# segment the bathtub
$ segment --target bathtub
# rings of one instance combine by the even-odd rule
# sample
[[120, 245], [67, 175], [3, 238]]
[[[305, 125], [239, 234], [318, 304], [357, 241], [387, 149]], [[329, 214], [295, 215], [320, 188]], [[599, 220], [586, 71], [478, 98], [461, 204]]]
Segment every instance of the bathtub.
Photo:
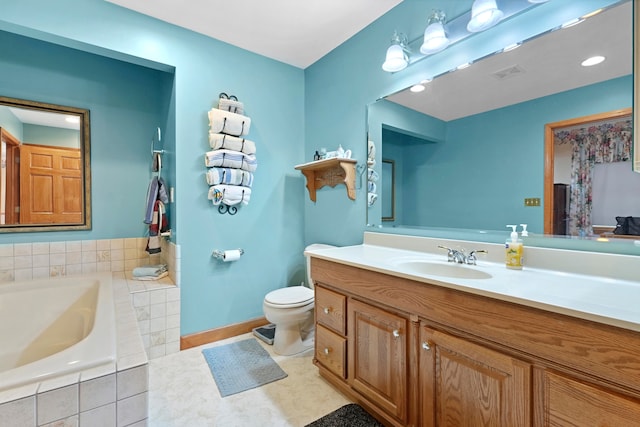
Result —
[[116, 343], [115, 320], [111, 272], [84, 276], [41, 279], [25, 282], [12, 282], [0, 285], [0, 391], [28, 384], [32, 384], [104, 365], [116, 363]]

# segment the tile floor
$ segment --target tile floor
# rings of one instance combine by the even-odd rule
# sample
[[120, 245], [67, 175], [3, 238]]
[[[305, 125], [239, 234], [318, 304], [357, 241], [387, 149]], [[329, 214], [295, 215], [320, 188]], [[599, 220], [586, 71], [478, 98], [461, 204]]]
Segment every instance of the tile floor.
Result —
[[272, 347], [261, 342], [273, 358], [287, 374], [287, 378], [244, 392], [222, 398], [201, 351], [205, 348], [253, 337], [253, 334], [244, 334], [230, 339], [186, 350], [149, 361], [149, 410], [148, 427], [302, 427], [351, 401], [337, 391], [319, 376], [317, 368], [312, 364], [312, 350], [296, 356], [284, 357], [273, 354]]

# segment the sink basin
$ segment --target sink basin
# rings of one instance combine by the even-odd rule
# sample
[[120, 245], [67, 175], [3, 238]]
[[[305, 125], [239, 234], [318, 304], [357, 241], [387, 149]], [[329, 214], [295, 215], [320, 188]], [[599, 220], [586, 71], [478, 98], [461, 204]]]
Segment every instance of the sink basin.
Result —
[[424, 260], [409, 259], [407, 260], [396, 260], [393, 264], [411, 273], [415, 274], [431, 276], [437, 276], [464, 279], [490, 279], [492, 275], [482, 270], [477, 269], [473, 266], [443, 262]]

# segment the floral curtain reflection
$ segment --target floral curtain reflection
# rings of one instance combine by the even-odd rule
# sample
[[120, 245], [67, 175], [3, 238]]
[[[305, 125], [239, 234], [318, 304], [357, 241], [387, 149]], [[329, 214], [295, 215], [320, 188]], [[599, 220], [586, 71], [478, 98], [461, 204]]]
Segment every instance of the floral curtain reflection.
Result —
[[631, 155], [632, 135], [632, 118], [628, 117], [597, 123], [579, 128], [559, 129], [554, 132], [555, 144], [571, 144], [572, 151], [570, 197], [568, 217], [569, 217], [567, 234], [575, 236], [583, 236], [592, 234], [592, 223], [591, 219], [592, 205], [592, 188], [593, 166], [600, 163], [610, 163], [630, 160]]

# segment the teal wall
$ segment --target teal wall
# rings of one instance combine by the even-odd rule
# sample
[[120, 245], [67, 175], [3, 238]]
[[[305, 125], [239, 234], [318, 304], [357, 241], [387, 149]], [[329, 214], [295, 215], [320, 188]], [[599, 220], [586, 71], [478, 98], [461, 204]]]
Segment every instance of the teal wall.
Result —
[[[173, 239], [181, 248], [181, 331], [183, 335], [263, 316], [262, 301], [268, 291], [304, 280], [304, 219], [301, 209], [306, 190], [301, 174], [292, 167], [304, 161], [304, 74], [302, 70], [249, 52], [210, 38], [128, 10], [102, 0], [21, 0], [2, 5], [0, 29], [145, 67], [151, 77], [159, 71], [175, 78], [159, 82], [160, 87], [147, 90], [150, 116], [144, 123], [129, 117], [128, 94], [110, 92], [113, 85], [103, 84], [103, 91], [91, 99], [102, 97], [111, 101], [106, 111], [91, 111], [92, 136], [99, 139], [92, 144], [92, 165], [97, 171], [92, 190], [94, 202], [94, 226], [92, 231], [71, 233], [38, 233], [0, 236], [0, 242], [90, 239], [144, 236], [142, 220], [145, 193], [149, 175], [150, 142], [155, 126], [161, 126], [166, 145], [165, 165], [170, 165], [166, 178], [175, 186], [175, 203], [171, 207]], [[248, 138], [256, 142], [258, 165], [250, 205], [241, 207], [236, 216], [220, 215], [208, 199], [203, 155], [208, 149], [208, 110], [214, 106], [220, 92], [235, 94], [245, 105], [246, 114], [253, 120]], [[243, 248], [246, 254], [237, 262], [223, 264], [211, 259], [212, 250]], [[10, 86], [1, 88], [3, 95], [32, 98], [48, 92], [46, 81], [42, 81], [26, 94], [6, 93]], [[108, 68], [104, 73], [125, 84], [131, 78], [127, 70]], [[94, 66], [84, 76], [99, 85], [103, 78], [101, 66]], [[106, 220], [106, 216], [127, 212], [118, 222]], [[51, 57], [52, 73], [65, 64]], [[46, 95], [45, 101], [69, 104], [63, 99]], [[85, 92], [85, 82], [77, 82], [74, 92]], [[119, 120], [107, 120], [118, 110], [124, 116]], [[34, 59], [47, 52], [31, 52]], [[2, 63], [3, 81], [5, 68], [12, 65]], [[147, 84], [131, 81], [131, 86]], [[160, 125], [156, 117], [166, 118]], [[39, 62], [35, 67], [49, 68]], [[11, 61], [2, 54], [0, 60]]]
[[19, 140], [22, 140], [23, 132], [23, 124], [18, 119], [11, 111], [8, 107], [4, 106], [0, 106], [0, 122], [5, 129], [13, 136]]
[[[3, 95], [28, 98], [43, 97], [46, 102], [68, 103], [90, 91], [85, 84], [101, 88], [80, 106], [92, 106], [92, 161], [97, 174], [93, 184], [94, 230], [70, 233], [34, 233], [0, 236], [0, 243], [143, 236], [141, 191], [149, 179], [147, 151], [154, 127], [162, 126], [166, 144], [166, 179], [175, 186], [175, 204], [171, 206], [172, 238], [181, 248], [182, 335], [239, 322], [262, 315], [262, 301], [266, 292], [304, 279], [303, 245], [316, 241], [341, 245], [361, 242], [366, 220], [364, 180], [360, 177], [356, 202], [347, 198], [343, 186], [319, 190], [316, 204], [309, 200], [301, 174], [292, 167], [309, 160], [319, 147], [352, 149], [354, 159], [366, 158], [366, 105], [387, 94], [460, 64], [464, 59], [477, 58], [530, 35], [559, 24], [581, 11], [586, 12], [612, 1], [550, 2], [536, 8], [525, 18], [501, 23], [499, 33], [492, 29], [392, 76], [379, 69], [391, 34], [396, 27], [415, 39], [424, 28], [424, 16], [442, 0], [406, 1], [310, 67], [301, 70], [111, 4], [103, 0], [11, 0], [2, 4], [0, 29], [149, 69], [149, 81], [128, 81], [133, 71], [121, 64], [104, 70], [97, 66], [98, 58], [88, 59], [83, 74], [76, 76], [67, 64], [54, 57], [45, 64], [36, 60], [59, 51], [52, 45], [30, 52], [33, 63], [14, 57], [7, 41], [15, 36], [2, 34], [2, 79], [7, 68], [39, 68], [54, 74], [61, 68], [72, 76], [55, 76], [71, 88], [66, 94], [52, 93], [47, 81], [33, 81], [26, 94], [12, 89], [13, 83], [0, 83]], [[259, 164], [250, 203], [235, 216], [219, 215], [206, 198], [203, 155], [207, 148], [207, 112], [222, 91], [234, 94], [244, 101], [253, 126], [248, 137], [257, 143]], [[137, 93], [136, 85], [151, 86], [146, 113], [141, 112], [142, 121], [130, 117], [128, 94], [114, 93], [102, 79]], [[211, 259], [212, 249], [244, 248], [245, 254], [237, 263], [221, 264]], [[562, 9], [550, 22], [544, 13]], [[138, 79], [146, 72], [137, 70]], [[115, 214], [121, 221], [108, 219]]]
[[[153, 129], [157, 126], [165, 127], [168, 120], [164, 106], [169, 103], [172, 74], [10, 33], [0, 31], [0, 67], [2, 74], [0, 81], [0, 94], [10, 97], [89, 109], [91, 125], [92, 221], [93, 229], [88, 231], [8, 234], [0, 234], [0, 243], [101, 239], [144, 236], [146, 229], [142, 221], [145, 197], [150, 176], [150, 140]], [[32, 138], [34, 126], [24, 125], [20, 138], [23, 142], [34, 143], [41, 142]]]
[[24, 135], [22, 139], [22, 143], [56, 146], [60, 147], [79, 148], [81, 143], [79, 130], [53, 127], [28, 124], [24, 124]]

